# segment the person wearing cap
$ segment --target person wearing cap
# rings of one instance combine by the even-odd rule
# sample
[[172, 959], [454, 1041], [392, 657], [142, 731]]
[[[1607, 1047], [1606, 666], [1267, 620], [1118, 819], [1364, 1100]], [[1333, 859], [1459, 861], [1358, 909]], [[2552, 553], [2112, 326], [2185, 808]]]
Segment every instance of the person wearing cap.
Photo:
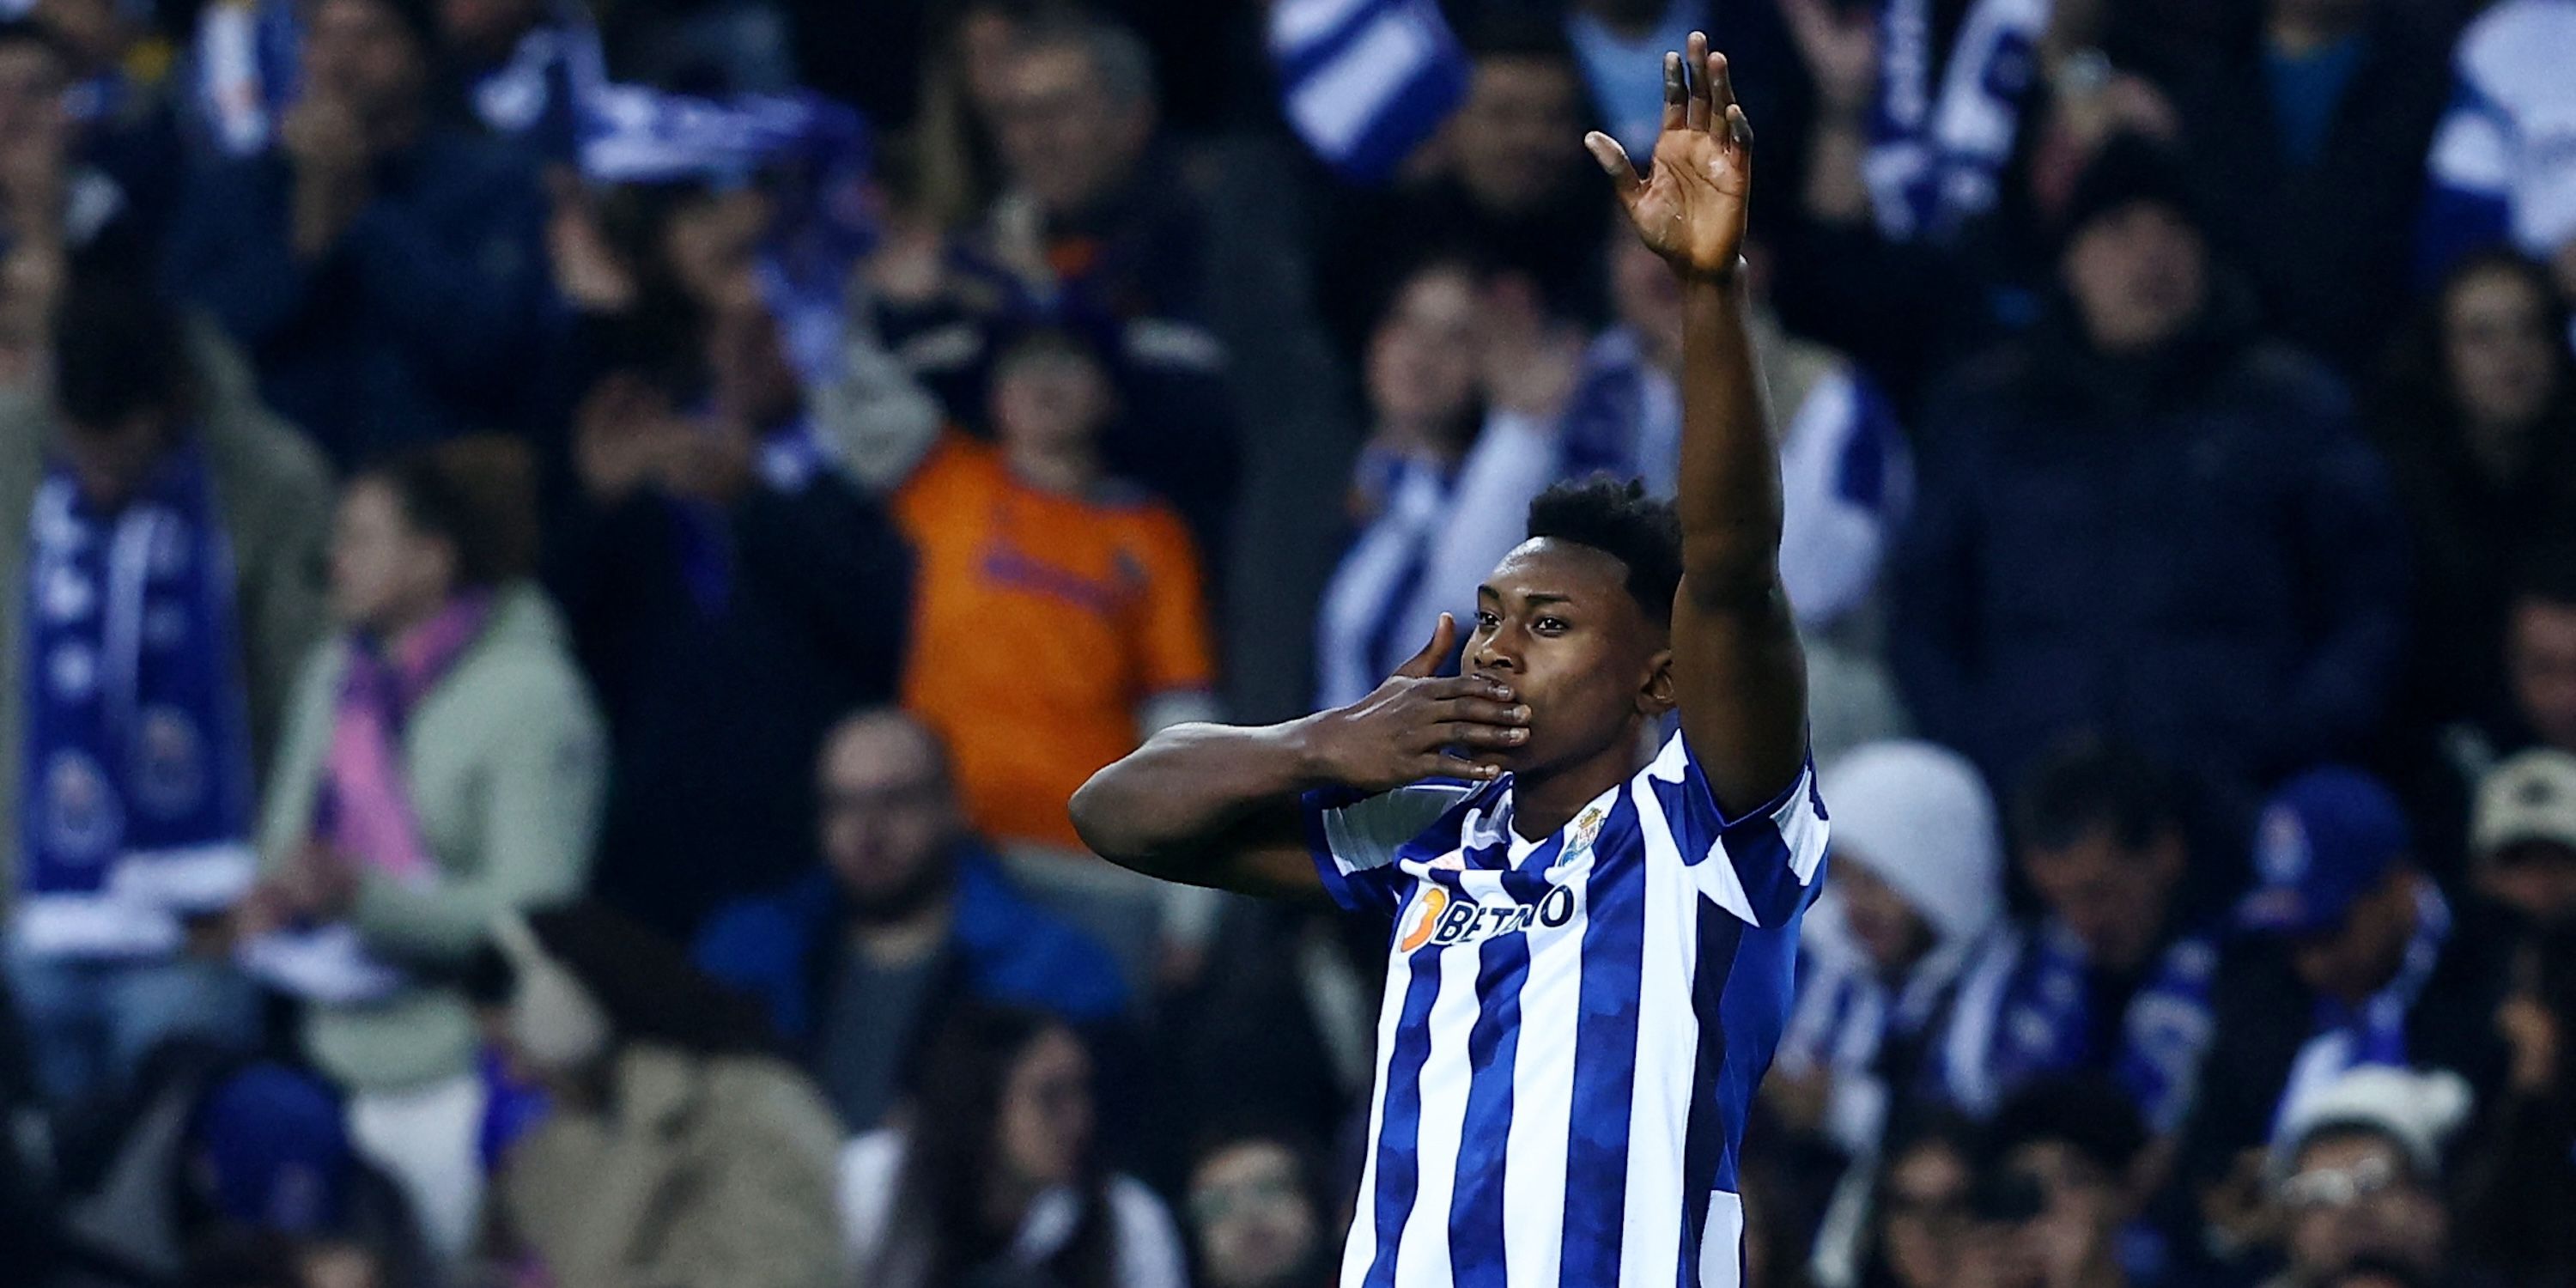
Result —
[[307, 432], [343, 468], [402, 446], [475, 429], [512, 428], [527, 419], [523, 396], [542, 350], [550, 287], [543, 231], [546, 210], [532, 171], [507, 149], [434, 124], [428, 96], [434, 40], [423, 0], [323, 0], [310, 11], [299, 55], [300, 99], [282, 115], [275, 150], [214, 165], [193, 185], [176, 220], [166, 270], [173, 288], [201, 303], [252, 356], [264, 400]]
[[2288, 1264], [2264, 1288], [2326, 1288], [2359, 1262], [2384, 1261], [2433, 1282], [2456, 1282], [2450, 1220], [2441, 1196], [2446, 1145], [2471, 1112], [2471, 1090], [2457, 1074], [2374, 1067], [2348, 1072], [2292, 1111], [2269, 1156], [2270, 1187], [2282, 1220], [2281, 1237]]
[[2554, 930], [2576, 925], [2576, 753], [2541, 747], [2503, 761], [2480, 781], [2471, 829], [2472, 875], [2478, 892], [2539, 930]]
[[1891, 659], [1922, 734], [1967, 752], [1994, 782], [2018, 782], [2031, 760], [2079, 730], [2119, 738], [2168, 763], [2193, 767], [2212, 813], [2242, 812], [2266, 777], [2306, 764], [2376, 726], [2402, 651], [2405, 596], [2401, 526], [2382, 460], [2354, 430], [2346, 392], [2320, 365], [2256, 331], [2242, 293], [2208, 253], [2183, 163], [2159, 145], [2128, 135], [2110, 141], [2080, 177], [2065, 209], [2051, 312], [2021, 338], [1961, 369], [1922, 420], [1922, 479], [1915, 519], [1894, 560]]
[[2275, 792], [2262, 812], [2251, 844], [2257, 883], [2236, 909], [2239, 932], [2215, 988], [2217, 1026], [2184, 1139], [2182, 1175], [2211, 1202], [2227, 1203], [2261, 1169], [2260, 1148], [2284, 1135], [2312, 1099], [2353, 1069], [2380, 1066], [2454, 1069], [2481, 1085], [2502, 1070], [2502, 1050], [2490, 1023], [2506, 979], [2495, 936], [2460, 914], [2411, 860], [2408, 822], [2391, 792], [2376, 779], [2351, 768], [2325, 767], [2300, 775]]

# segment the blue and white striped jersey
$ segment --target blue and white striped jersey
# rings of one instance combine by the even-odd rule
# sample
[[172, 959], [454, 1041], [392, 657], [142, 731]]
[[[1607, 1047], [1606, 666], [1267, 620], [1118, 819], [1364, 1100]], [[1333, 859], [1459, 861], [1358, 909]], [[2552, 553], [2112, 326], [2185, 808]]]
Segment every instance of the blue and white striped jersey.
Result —
[[1739, 1284], [1743, 1214], [1734, 1179], [1744, 1117], [1787, 1019], [1800, 917], [1818, 886], [1828, 824], [1810, 770], [1780, 801], [1736, 821], [1723, 818], [1700, 765], [1676, 732], [1648, 768], [1592, 802], [1559, 832], [1533, 842], [1513, 833], [1511, 778], [1475, 787], [1426, 785], [1364, 799], [1318, 792], [1306, 800], [1309, 840], [1326, 886], [1342, 905], [1394, 916], [1368, 1156], [1341, 1275], [1342, 1288], [1612, 1288]]

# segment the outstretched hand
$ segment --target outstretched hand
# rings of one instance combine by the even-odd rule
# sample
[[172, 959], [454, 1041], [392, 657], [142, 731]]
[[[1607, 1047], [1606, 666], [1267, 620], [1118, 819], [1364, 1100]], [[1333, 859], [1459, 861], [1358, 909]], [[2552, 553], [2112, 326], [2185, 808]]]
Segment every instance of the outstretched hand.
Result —
[[1647, 174], [1641, 177], [1618, 141], [1598, 131], [1586, 135], [1585, 146], [1611, 178], [1618, 199], [1644, 243], [1686, 277], [1720, 279], [1735, 271], [1744, 241], [1751, 179], [1752, 131], [1733, 93], [1724, 55], [1711, 53], [1704, 32], [1690, 35], [1687, 55], [1667, 52], [1664, 67], [1665, 110]]
[[1325, 779], [1364, 792], [1386, 791], [1431, 778], [1491, 779], [1499, 774], [1499, 766], [1475, 759], [1476, 753], [1519, 746], [1528, 738], [1529, 707], [1515, 704], [1513, 692], [1501, 684], [1472, 677], [1436, 677], [1436, 671], [1456, 643], [1456, 621], [1444, 612], [1430, 642], [1380, 686], [1358, 702], [1308, 718], [1305, 733], [1305, 748]]

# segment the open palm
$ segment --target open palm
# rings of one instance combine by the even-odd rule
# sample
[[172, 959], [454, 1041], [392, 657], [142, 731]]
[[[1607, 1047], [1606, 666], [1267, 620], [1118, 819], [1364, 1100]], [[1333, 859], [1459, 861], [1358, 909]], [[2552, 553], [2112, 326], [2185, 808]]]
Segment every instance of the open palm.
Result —
[[1751, 179], [1751, 129], [1733, 94], [1724, 56], [1710, 53], [1705, 34], [1693, 32], [1688, 41], [1688, 54], [1665, 54], [1665, 100], [1661, 130], [1654, 146], [1649, 173], [1641, 178], [1619, 142], [1598, 131], [1585, 137], [1586, 147], [1612, 179], [1619, 200], [1645, 244], [1686, 275], [1712, 277], [1733, 271], [1743, 244]]

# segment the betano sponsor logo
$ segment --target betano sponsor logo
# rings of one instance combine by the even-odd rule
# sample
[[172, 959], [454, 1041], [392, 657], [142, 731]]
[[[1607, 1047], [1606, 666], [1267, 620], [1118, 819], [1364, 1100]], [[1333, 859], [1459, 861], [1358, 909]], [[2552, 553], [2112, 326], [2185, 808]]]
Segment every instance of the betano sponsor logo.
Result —
[[1398, 952], [1411, 953], [1427, 945], [1441, 947], [1477, 942], [1502, 934], [1526, 932], [1533, 927], [1560, 928], [1573, 921], [1577, 899], [1571, 886], [1554, 886], [1534, 904], [1505, 900], [1481, 903], [1465, 899], [1444, 886], [1426, 883], [1406, 913], [1397, 942]]

